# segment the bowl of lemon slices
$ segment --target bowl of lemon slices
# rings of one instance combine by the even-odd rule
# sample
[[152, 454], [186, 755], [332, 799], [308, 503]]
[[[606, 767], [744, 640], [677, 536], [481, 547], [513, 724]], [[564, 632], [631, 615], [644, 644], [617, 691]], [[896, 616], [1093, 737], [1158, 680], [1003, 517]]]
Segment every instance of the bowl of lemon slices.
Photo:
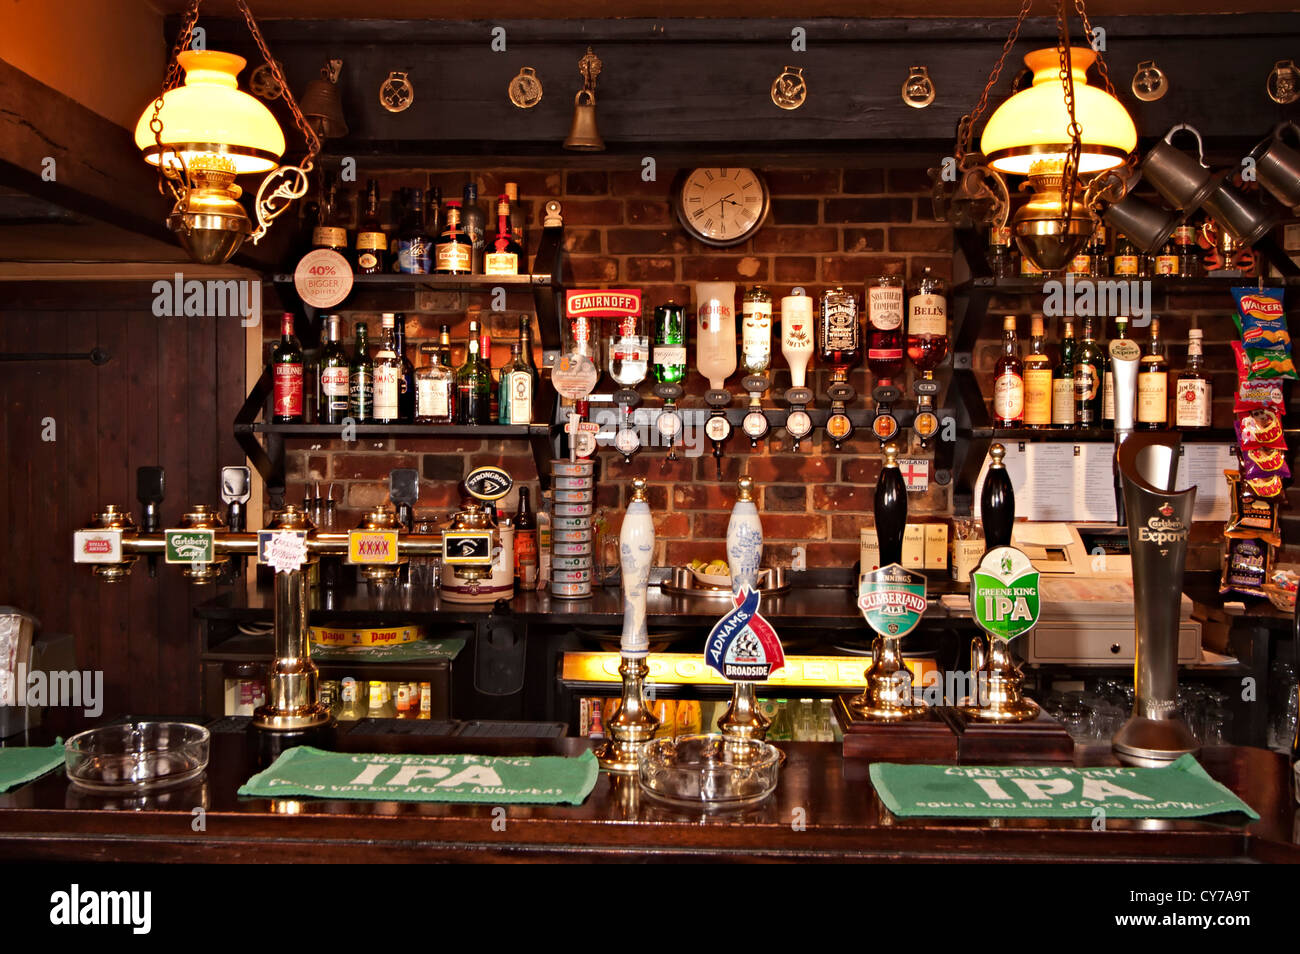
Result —
[[725, 561], [716, 560], [711, 562], [695, 559], [688, 566], [697, 582], [703, 586], [730, 589], [731, 581], [729, 566]]

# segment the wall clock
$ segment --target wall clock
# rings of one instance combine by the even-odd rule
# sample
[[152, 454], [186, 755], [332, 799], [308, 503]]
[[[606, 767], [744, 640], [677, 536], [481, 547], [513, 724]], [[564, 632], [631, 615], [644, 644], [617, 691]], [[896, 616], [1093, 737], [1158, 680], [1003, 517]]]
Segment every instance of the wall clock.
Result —
[[681, 173], [674, 182], [673, 201], [678, 219], [689, 234], [706, 244], [716, 247], [730, 247], [746, 241], [761, 228], [769, 212], [770, 196], [765, 180], [756, 170], [745, 168], [695, 168]]

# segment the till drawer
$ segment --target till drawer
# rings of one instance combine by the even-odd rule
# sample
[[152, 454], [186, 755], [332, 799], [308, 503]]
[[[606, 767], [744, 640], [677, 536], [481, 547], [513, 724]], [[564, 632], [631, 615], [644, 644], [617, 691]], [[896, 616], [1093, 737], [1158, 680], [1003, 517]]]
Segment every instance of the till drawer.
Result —
[[[1029, 634], [1026, 661], [1030, 663], [1066, 663], [1078, 665], [1104, 665], [1131, 664], [1135, 657], [1136, 635], [1132, 627], [1095, 626], [1083, 628], [1077, 624], [1041, 623]], [[1200, 624], [1187, 619], [1181, 625], [1179, 631], [1178, 659], [1179, 663], [1193, 663], [1199, 660]]]

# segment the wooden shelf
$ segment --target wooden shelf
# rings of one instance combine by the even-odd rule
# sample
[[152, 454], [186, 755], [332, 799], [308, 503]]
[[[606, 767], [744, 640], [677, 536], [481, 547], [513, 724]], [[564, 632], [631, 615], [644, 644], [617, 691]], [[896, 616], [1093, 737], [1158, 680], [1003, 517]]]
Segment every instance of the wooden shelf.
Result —
[[[380, 424], [357, 424], [352, 427], [357, 439], [397, 437], [462, 437], [473, 436], [485, 438], [522, 438], [536, 436], [549, 437], [550, 427], [544, 424], [512, 425]], [[342, 424], [291, 424], [253, 423], [236, 425], [236, 433], [254, 433], [278, 435], [285, 438], [316, 439], [341, 439]]]
[[[406, 291], [427, 290], [454, 291], [485, 291], [498, 286], [513, 287], [523, 289], [552, 286], [553, 276], [549, 274], [499, 275], [437, 275], [391, 274], [369, 275], [358, 274], [353, 277], [353, 294], [362, 291]], [[293, 274], [280, 273], [274, 276], [273, 281], [279, 285], [293, 285]]]

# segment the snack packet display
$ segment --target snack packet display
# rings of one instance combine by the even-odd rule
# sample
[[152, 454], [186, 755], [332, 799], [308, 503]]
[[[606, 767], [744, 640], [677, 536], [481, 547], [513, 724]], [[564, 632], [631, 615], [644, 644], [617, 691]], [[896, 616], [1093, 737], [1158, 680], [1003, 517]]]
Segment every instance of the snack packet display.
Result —
[[1270, 548], [1264, 540], [1255, 538], [1229, 538], [1222, 558], [1221, 595], [1231, 592], [1252, 596], [1268, 596], [1263, 587], [1269, 577], [1272, 561]]
[[1237, 441], [1243, 451], [1253, 448], [1271, 448], [1283, 451], [1287, 450], [1281, 418], [1276, 411], [1269, 409], [1260, 409], [1241, 416], [1235, 422]]
[[1241, 415], [1257, 410], [1272, 410], [1280, 416], [1284, 408], [1284, 400], [1282, 384], [1280, 380], [1264, 381], [1253, 381], [1242, 377], [1242, 364], [1244, 353], [1239, 342], [1233, 342], [1234, 349], [1242, 353], [1242, 357], [1238, 362], [1238, 385], [1234, 400], [1234, 415]]
[[1275, 546], [1280, 545], [1279, 508], [1272, 499], [1255, 495], [1237, 470], [1225, 470], [1224, 474], [1229, 486], [1230, 516], [1224, 530], [1225, 538], [1257, 538]]
[[1237, 308], [1234, 318], [1242, 338], [1246, 375], [1249, 380], [1294, 379], [1298, 378], [1291, 356], [1291, 344], [1285, 318], [1282, 289], [1233, 288], [1232, 292]]
[[1292, 475], [1287, 463], [1285, 452], [1277, 448], [1259, 447], [1252, 447], [1241, 451], [1241, 473], [1243, 478], [1250, 480], [1272, 477], [1286, 479]]

